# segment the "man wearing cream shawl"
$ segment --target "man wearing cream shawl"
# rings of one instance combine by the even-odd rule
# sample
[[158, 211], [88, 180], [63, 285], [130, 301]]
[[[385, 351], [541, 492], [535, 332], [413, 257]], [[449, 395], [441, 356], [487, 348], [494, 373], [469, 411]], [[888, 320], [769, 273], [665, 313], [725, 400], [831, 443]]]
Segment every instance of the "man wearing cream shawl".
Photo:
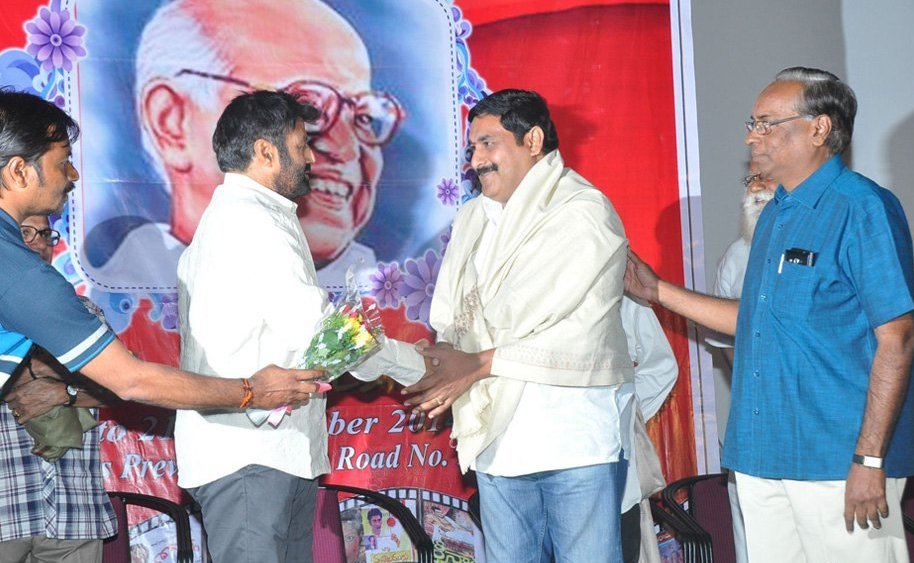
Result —
[[624, 485], [633, 371], [620, 316], [627, 243], [621, 221], [607, 198], [573, 170], [564, 167], [557, 136], [546, 102], [535, 91], [503, 90], [486, 97], [470, 111], [469, 150], [482, 187], [482, 196], [464, 205], [455, 219], [451, 239], [441, 267], [429, 316], [440, 344], [422, 351], [433, 367], [421, 381], [403, 390], [412, 396], [407, 403], [436, 416], [451, 407], [454, 419], [452, 434], [462, 470], [474, 469], [477, 473], [488, 562], [492, 563], [548, 560], [551, 555], [562, 561], [621, 561], [619, 533], [620, 493]]

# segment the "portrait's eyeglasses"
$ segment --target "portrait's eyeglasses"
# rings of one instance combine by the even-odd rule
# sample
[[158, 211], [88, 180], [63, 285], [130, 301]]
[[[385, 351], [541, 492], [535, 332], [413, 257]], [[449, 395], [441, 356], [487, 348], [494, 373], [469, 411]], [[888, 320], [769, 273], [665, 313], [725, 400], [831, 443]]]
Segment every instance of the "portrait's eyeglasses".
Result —
[[744, 124], [748, 132], [754, 132], [759, 135], [762, 136], [770, 134], [772, 127], [783, 123], [802, 118], [807, 118], [811, 116], [801, 114], [772, 121], [762, 120], [756, 120], [752, 118], [744, 123]]
[[[374, 91], [359, 93], [350, 98], [343, 95], [330, 85], [321, 82], [308, 80], [297, 80], [279, 88], [267, 87], [263, 89], [277, 90], [290, 94], [300, 102], [307, 103], [320, 111], [320, 115], [314, 123], [306, 123], [306, 130], [309, 136], [320, 136], [330, 130], [339, 118], [343, 105], [349, 105], [352, 111], [351, 122], [355, 136], [363, 143], [370, 146], [381, 146], [390, 141], [405, 116], [405, 112], [396, 98], [390, 93]], [[246, 89], [256, 89], [262, 87], [235, 77], [219, 75], [190, 69], [182, 69], [176, 76], [191, 75], [238, 85]]]
[[53, 247], [59, 243], [61, 236], [59, 232], [53, 229], [47, 228], [40, 230], [34, 227], [26, 225], [22, 225], [20, 229], [23, 240], [26, 244], [32, 244], [38, 236], [42, 237], [48, 246]]
[[745, 176], [742, 180], [744, 187], [748, 187], [749, 185], [753, 183], [761, 180], [761, 175], [759, 172], [754, 174], [750, 174]]

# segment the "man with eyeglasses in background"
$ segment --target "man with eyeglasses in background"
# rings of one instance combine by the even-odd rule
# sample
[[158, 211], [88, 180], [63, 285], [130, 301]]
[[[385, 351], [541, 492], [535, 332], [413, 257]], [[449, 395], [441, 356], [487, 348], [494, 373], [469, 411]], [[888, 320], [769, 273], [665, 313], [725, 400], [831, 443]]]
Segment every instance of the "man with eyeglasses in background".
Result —
[[914, 263], [910, 231], [901, 204], [891, 192], [847, 168], [840, 157], [850, 143], [857, 106], [854, 92], [833, 74], [815, 69], [796, 67], [783, 70], [759, 96], [747, 125], [752, 169], [780, 183], [771, 202], [763, 209], [754, 235], [741, 297], [738, 301], [706, 296], [665, 282], [632, 253], [626, 275], [626, 289], [717, 331], [736, 335], [733, 395], [722, 464], [736, 472], [736, 484], [745, 525], [749, 559], [754, 562], [908, 562], [900, 503], [907, 476], [914, 474], [914, 388], [909, 385], [914, 347]]
[[255, 89], [280, 89], [318, 108], [322, 114], [308, 129], [315, 157], [311, 174], [312, 192], [299, 199], [298, 214], [313, 255], [320, 284], [341, 286], [347, 266], [364, 262], [363, 278], [377, 265], [373, 250], [354, 240], [373, 214], [383, 163], [382, 147], [393, 137], [406, 113], [392, 94], [371, 90], [371, 68], [367, 48], [356, 30], [341, 15], [319, 0], [306, 0], [292, 4], [259, 0], [177, 0], [160, 6], [144, 28], [137, 51], [135, 94], [144, 147], [171, 193], [171, 223], [148, 223], [131, 230], [97, 273], [107, 278], [129, 276], [131, 271], [143, 267], [146, 285], [159, 290], [175, 286], [175, 264], [196, 230], [201, 215], [222, 177], [208, 143], [220, 112], [235, 95]]
[[[741, 293], [752, 239], [759, 216], [766, 205], [773, 197], [778, 185], [775, 181], [751, 170], [742, 182], [745, 188], [740, 207], [740, 236], [729, 245], [718, 263], [713, 294], [728, 299], [739, 299]], [[714, 363], [715, 395], [719, 433], [722, 446], [730, 405], [730, 395], [732, 383], [733, 351], [733, 337], [715, 333], [704, 340], [713, 347], [712, 358]], [[736, 563], [747, 563], [745, 533], [732, 471], [729, 475], [728, 487], [733, 525]]]
[[[81, 447], [39, 449], [27, 428], [28, 424], [56, 408], [67, 409], [103, 406], [115, 399], [110, 393], [82, 377], [78, 382], [46, 352], [37, 347], [12, 380], [0, 406], [0, 522], [0, 559], [6, 563], [25, 563], [32, 560], [85, 562], [100, 561], [103, 540], [116, 533], [116, 519], [104, 487], [100, 458], [98, 430], [90, 429], [82, 433]], [[46, 263], [51, 264], [53, 249], [60, 240], [59, 232], [51, 228], [46, 215], [35, 215], [24, 218], [20, 226], [24, 243]], [[69, 417], [59, 412], [49, 424], [70, 423]], [[101, 312], [85, 299], [83, 304], [97, 315]], [[97, 411], [88, 412], [97, 422]]]

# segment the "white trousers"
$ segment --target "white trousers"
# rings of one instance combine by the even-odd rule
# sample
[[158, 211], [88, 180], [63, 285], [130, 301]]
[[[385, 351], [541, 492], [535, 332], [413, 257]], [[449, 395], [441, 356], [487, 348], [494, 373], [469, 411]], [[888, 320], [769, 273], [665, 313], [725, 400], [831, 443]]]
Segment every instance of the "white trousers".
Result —
[[757, 478], [742, 473], [736, 473], [736, 482], [745, 528], [750, 563], [857, 563], [868, 562], [891, 563], [910, 563], [902, 521], [900, 503], [907, 479], [886, 479], [886, 497], [890, 513], [879, 530], [871, 527], [865, 531], [856, 526], [853, 533], [847, 533], [844, 518], [845, 481], [800, 481]]

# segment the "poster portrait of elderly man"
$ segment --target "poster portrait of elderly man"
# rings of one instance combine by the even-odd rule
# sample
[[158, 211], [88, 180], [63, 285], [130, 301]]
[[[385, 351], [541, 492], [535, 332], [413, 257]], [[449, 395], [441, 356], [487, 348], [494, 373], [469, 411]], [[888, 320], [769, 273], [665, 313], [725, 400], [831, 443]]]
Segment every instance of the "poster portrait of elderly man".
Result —
[[361, 2], [306, 0], [287, 4], [261, 0], [178, 0], [160, 3], [125, 4], [115, 9], [101, 0], [81, 3], [80, 20], [91, 32], [85, 41], [89, 56], [81, 62], [79, 104], [84, 125], [84, 187], [76, 197], [71, 227], [75, 267], [104, 308], [113, 308], [100, 293], [173, 293], [177, 258], [190, 241], [220, 175], [209, 144], [216, 118], [232, 97], [255, 88], [281, 89], [320, 108], [322, 117], [309, 130], [316, 159], [311, 172], [313, 192], [299, 200], [299, 217], [311, 248], [321, 283], [330, 289], [340, 288], [347, 265], [362, 264], [361, 281], [382, 262], [400, 261], [439, 246], [438, 234], [451, 222], [456, 200], [438, 198], [438, 185], [458, 179], [457, 119], [459, 112], [453, 90], [452, 24], [449, 11], [438, 0], [404, 4], [387, 0], [368, 6]]

